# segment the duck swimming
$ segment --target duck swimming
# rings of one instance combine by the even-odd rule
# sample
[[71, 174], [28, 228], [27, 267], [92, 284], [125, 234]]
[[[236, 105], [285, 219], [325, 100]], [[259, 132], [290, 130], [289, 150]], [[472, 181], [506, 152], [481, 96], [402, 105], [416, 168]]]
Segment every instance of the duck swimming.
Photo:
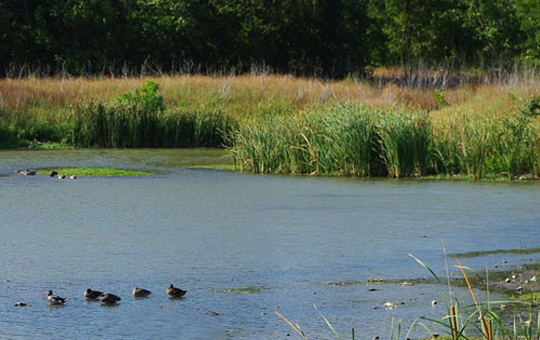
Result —
[[36, 171], [27, 169], [28, 170], [17, 170], [17, 173], [28, 176], [32, 176], [36, 175]]
[[121, 301], [121, 299], [119, 296], [112, 294], [104, 294], [106, 295], [101, 295], [99, 298], [100, 302], [104, 303], [102, 304], [110, 305], [115, 304], [119, 301]]
[[133, 296], [136, 298], [141, 298], [148, 297], [151, 293], [152, 295], [151, 291], [137, 287], [135, 287], [132, 292]]
[[174, 287], [172, 283], [167, 289], [166, 291], [171, 297], [178, 298], [182, 297], [188, 292], [179, 288]]
[[55, 177], [59, 174], [55, 171], [52, 171], [49, 176], [51, 177]]
[[87, 300], [98, 300], [103, 294], [103, 292], [90, 289], [88, 289], [84, 291], [84, 296], [85, 296]]
[[48, 295], [47, 293], [46, 300], [52, 305], [62, 305], [66, 302], [67, 298], [64, 298], [53, 294], [52, 290], [49, 290]]

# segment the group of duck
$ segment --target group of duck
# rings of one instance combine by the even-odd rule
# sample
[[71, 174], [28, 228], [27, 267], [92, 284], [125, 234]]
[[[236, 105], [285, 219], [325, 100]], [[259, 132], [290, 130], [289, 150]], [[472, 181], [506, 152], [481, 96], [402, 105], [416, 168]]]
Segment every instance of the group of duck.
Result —
[[[27, 176], [34, 176], [38, 173], [34, 170], [26, 169], [28, 170], [17, 170], [17, 173]], [[54, 171], [50, 171], [52, 172], [48, 175], [52, 178], [56, 177], [59, 179], [65, 179], [66, 177], [66, 175], [62, 174], [58, 174], [58, 172]], [[69, 178], [75, 180], [73, 179], [77, 179], [77, 176], [74, 175], [70, 175]]]
[[[86, 299], [90, 301], [99, 301], [103, 304], [108, 305], [113, 305], [122, 300], [120, 297], [114, 294], [109, 293], [105, 294], [100, 291], [90, 289], [86, 289], [83, 293]], [[56, 295], [54, 295], [52, 290], [50, 290], [46, 296], [46, 301], [53, 305], [65, 305], [67, 298]], [[180, 298], [184, 296], [188, 291], [172, 286], [174, 285], [172, 283], [166, 290], [168, 295], [173, 298]], [[152, 292], [143, 288], [135, 287], [132, 292], [133, 298], [145, 298], [150, 296]], [[14, 306], [18, 307], [22, 307], [21, 303], [18, 303]]]

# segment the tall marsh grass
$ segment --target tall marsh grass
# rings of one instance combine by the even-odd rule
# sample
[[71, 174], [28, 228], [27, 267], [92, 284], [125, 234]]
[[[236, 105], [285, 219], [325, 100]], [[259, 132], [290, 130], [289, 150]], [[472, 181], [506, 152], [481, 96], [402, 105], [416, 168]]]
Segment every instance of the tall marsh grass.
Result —
[[430, 175], [465, 176], [476, 179], [488, 177], [513, 177], [523, 175], [538, 175], [540, 133], [534, 119], [520, 112], [498, 117], [451, 117], [442, 124], [435, 126], [427, 112], [409, 112], [397, 109], [373, 109], [355, 102], [347, 102], [312, 110], [306, 110], [301, 114], [253, 120], [241, 126], [233, 135], [231, 151], [238, 170], [262, 173], [279, 173], [325, 175], [410, 177]]
[[84, 147], [119, 147], [123, 148], [140, 147], [222, 147], [225, 142], [224, 136], [234, 129], [236, 122], [230, 117], [218, 111], [204, 110], [185, 110], [179, 109], [157, 110], [148, 109], [144, 104], [127, 102], [118, 102], [106, 103], [99, 101], [89, 101], [78, 106], [71, 114], [71, 140], [74, 145]]
[[265, 173], [278, 173], [332, 175], [369, 176], [374, 170], [376, 154], [373, 149], [376, 131], [375, 126], [376, 118], [369, 110], [354, 103], [333, 104], [331, 111], [321, 110], [314, 110], [300, 114], [284, 116], [271, 116], [249, 121], [241, 125], [231, 138], [232, 142], [231, 152], [235, 160], [235, 166], [242, 171], [251, 171]]
[[435, 153], [434, 165], [437, 173], [443, 173], [449, 175], [464, 175], [477, 179], [489, 176], [504, 176], [510, 178], [521, 175], [529, 175], [534, 176], [538, 175], [540, 134], [537, 123], [533, 119], [520, 112], [515, 112], [506, 116], [496, 117], [453, 117], [448, 119], [445, 125], [433, 131], [435, 143], [434, 147]]

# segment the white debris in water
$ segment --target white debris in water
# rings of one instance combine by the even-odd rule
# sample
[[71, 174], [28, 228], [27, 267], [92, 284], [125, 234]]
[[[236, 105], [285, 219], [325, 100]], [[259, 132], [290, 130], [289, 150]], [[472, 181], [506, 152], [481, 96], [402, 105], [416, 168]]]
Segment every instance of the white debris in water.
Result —
[[388, 309], [392, 309], [396, 308], [396, 305], [394, 303], [390, 302], [385, 302], [384, 305], [384, 307]]

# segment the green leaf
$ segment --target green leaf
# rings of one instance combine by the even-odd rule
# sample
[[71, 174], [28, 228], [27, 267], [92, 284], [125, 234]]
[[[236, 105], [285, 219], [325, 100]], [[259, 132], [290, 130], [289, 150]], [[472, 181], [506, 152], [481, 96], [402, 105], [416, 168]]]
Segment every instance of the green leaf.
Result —
[[316, 305], [314, 305], [314, 307], [319, 313], [322, 318], [330, 329], [336, 336], [339, 340], [343, 340], [340, 336], [336, 330], [326, 317], [324, 316], [322, 312], [319, 311]]
[[413, 255], [409, 253], [408, 256], [412, 258], [416, 261], [423, 267], [431, 273], [434, 278], [435, 278], [438, 283], [442, 283], [441, 282], [438, 277], [433, 271], [432, 269], [428, 267], [425, 263], [420, 260]]

